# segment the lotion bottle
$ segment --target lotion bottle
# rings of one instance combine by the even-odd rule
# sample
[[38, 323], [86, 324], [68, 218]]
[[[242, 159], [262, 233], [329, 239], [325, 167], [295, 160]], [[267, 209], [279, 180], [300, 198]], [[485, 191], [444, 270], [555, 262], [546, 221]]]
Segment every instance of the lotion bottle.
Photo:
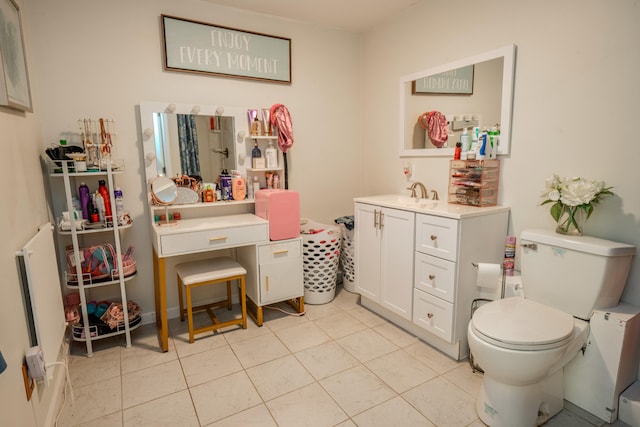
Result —
[[273, 146], [273, 142], [271, 139], [269, 142], [269, 146], [265, 149], [266, 167], [269, 169], [273, 169], [278, 167], [277, 162], [277, 151], [275, 147]]
[[462, 144], [461, 151], [463, 152], [467, 152], [471, 150], [471, 137], [469, 133], [468, 132], [468, 128], [465, 128], [460, 138], [461, 146]]

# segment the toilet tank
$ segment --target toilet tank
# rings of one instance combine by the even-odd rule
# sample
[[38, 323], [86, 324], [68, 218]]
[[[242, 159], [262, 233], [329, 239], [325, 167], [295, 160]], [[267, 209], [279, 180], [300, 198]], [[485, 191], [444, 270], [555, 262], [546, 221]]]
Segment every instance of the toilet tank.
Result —
[[589, 319], [593, 310], [612, 307], [618, 304], [624, 289], [635, 250], [635, 246], [588, 236], [564, 236], [549, 230], [524, 230], [521, 234], [521, 266], [525, 297], [540, 303], [554, 307], [581, 319]]

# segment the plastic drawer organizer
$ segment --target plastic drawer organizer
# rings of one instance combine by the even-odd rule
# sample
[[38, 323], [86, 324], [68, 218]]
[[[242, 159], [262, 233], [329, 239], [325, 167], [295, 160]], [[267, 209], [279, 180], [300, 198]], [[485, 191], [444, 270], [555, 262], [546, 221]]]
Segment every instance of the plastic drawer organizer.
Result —
[[458, 204], [482, 207], [493, 206], [497, 205], [498, 189], [500, 166], [500, 160], [490, 159], [492, 160], [450, 160], [450, 173], [448, 195], [448, 202]]
[[304, 289], [304, 302], [310, 304], [322, 304], [330, 302], [335, 296], [337, 280], [338, 265], [340, 257], [341, 239], [341, 229], [337, 226], [317, 223], [302, 218], [300, 231], [303, 242], [303, 267]]

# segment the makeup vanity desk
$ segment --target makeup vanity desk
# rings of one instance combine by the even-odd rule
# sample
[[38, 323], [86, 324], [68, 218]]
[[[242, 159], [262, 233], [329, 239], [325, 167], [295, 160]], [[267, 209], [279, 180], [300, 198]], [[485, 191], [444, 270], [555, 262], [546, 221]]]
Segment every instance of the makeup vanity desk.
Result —
[[[302, 268], [302, 243], [300, 237], [281, 241], [270, 241], [268, 235], [268, 221], [249, 212], [253, 206], [252, 200], [241, 202], [220, 202], [213, 204], [173, 205], [167, 207], [151, 206], [152, 214], [180, 212], [182, 218], [172, 225], [160, 225], [154, 221], [152, 227], [154, 282], [156, 321], [159, 331], [162, 351], [168, 351], [168, 328], [166, 292], [166, 275], [165, 258], [225, 249], [234, 249], [238, 260], [247, 271], [246, 286], [248, 312], [259, 326], [263, 325], [262, 306], [286, 300], [301, 314], [304, 310], [303, 294], [304, 290]], [[269, 277], [276, 283], [269, 286]], [[212, 212], [218, 215], [212, 217]]]

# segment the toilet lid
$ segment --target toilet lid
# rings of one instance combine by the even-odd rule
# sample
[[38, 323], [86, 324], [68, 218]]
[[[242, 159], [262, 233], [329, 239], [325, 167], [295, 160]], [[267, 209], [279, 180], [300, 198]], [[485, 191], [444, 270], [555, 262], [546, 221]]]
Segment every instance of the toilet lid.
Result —
[[471, 325], [474, 332], [482, 339], [503, 348], [526, 350], [542, 350], [560, 347], [570, 340], [573, 335], [574, 327], [574, 320], [572, 316], [554, 308], [519, 297], [513, 297], [499, 300], [483, 305], [475, 311], [471, 320]]

